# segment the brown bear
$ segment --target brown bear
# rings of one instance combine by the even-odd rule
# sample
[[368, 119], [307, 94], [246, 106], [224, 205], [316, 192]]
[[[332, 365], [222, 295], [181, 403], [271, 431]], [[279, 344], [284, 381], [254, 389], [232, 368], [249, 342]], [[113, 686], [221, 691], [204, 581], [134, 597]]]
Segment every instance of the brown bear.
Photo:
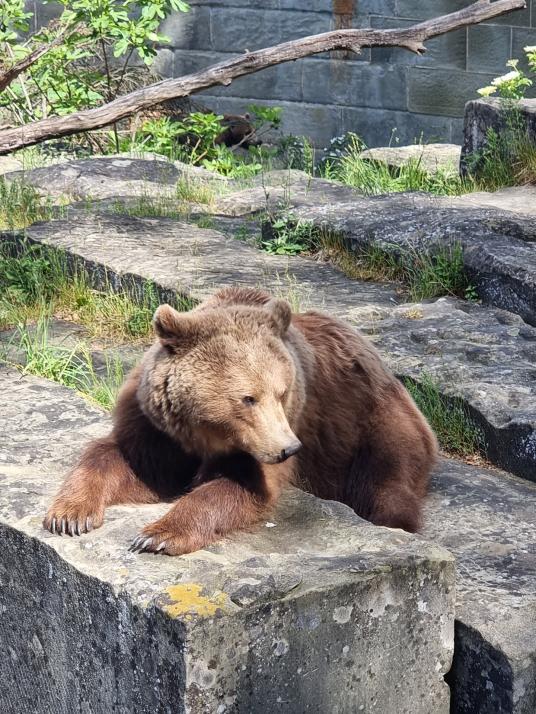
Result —
[[234, 531], [245, 528], [264, 518], [286, 484], [293, 483], [320, 497], [342, 501], [371, 523], [415, 531], [419, 526], [429, 475], [437, 455], [436, 441], [428, 425], [405, 389], [383, 364], [374, 347], [347, 324], [316, 311], [293, 315], [288, 303], [257, 289], [225, 288], [190, 312], [180, 313], [164, 304], [155, 312], [154, 325], [158, 339], [128, 377], [118, 397], [111, 435], [91, 443], [65, 482], [45, 518], [43, 525], [53, 533], [79, 535], [101, 525], [105, 508], [113, 504], [175, 501], [169, 513], [144, 528], [131, 545], [131, 550], [180, 554], [195, 551]]

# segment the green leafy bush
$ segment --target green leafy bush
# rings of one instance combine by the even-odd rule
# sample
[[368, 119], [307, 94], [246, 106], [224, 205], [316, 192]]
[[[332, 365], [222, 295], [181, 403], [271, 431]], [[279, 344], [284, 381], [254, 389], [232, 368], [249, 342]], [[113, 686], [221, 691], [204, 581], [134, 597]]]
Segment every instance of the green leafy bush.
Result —
[[150, 65], [156, 55], [156, 46], [169, 40], [158, 32], [161, 22], [173, 11], [188, 11], [188, 4], [182, 0], [57, 0], [61, 11], [59, 17], [28, 37], [32, 13], [25, 10], [24, 0], [4, 0], [0, 5], [0, 64], [7, 67], [39, 48], [51, 46], [47, 53], [33, 64], [0, 94], [0, 108], [5, 108], [21, 125], [51, 115], [63, 115], [80, 110], [92, 108], [117, 97], [134, 82], [140, 83], [141, 70], [133, 66], [133, 60], [137, 58], [146, 66]]

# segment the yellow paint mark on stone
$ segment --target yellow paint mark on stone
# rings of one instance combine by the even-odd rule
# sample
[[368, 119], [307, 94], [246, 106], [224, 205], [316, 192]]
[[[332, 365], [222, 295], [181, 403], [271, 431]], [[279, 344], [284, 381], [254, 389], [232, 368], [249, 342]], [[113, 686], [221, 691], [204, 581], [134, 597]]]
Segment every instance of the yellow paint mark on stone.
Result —
[[213, 616], [218, 610], [223, 608], [227, 601], [227, 597], [225, 593], [216, 593], [211, 596], [202, 595], [202, 586], [196, 583], [189, 583], [166, 587], [166, 592], [172, 603], [162, 606], [167, 614], [174, 618], [183, 616], [189, 620], [194, 616], [207, 617]]

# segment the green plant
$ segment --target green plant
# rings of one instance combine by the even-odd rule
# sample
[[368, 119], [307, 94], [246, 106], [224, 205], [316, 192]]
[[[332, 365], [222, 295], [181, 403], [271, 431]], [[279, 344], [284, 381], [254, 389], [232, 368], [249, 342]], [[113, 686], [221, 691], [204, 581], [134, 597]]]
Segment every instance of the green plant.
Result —
[[[21, 370], [25, 374], [30, 374], [46, 378], [73, 389], [107, 409], [111, 409], [114, 405], [117, 392], [124, 379], [123, 365], [119, 359], [106, 359], [104, 376], [100, 376], [96, 374], [90, 349], [86, 343], [80, 342], [71, 348], [55, 346], [49, 343], [49, 317], [41, 317], [33, 329], [28, 329], [27, 325], [18, 325], [16, 331], [9, 344], [4, 347], [2, 358]], [[20, 356], [20, 361], [12, 362], [9, 357], [14, 347]]]
[[[247, 179], [257, 174], [262, 169], [262, 165], [254, 160], [250, 161], [246, 161], [226, 146], [216, 144], [214, 154], [210, 159], [204, 159], [202, 163], [205, 168], [219, 173], [230, 178], [239, 179]], [[252, 158], [256, 155], [252, 151], [250, 155]]]
[[451, 295], [464, 297], [470, 286], [465, 272], [462, 246], [457, 243], [451, 246], [443, 247], [431, 254], [425, 252], [410, 249], [403, 252], [399, 260], [403, 282], [407, 285], [410, 299], [415, 302], [445, 295]]
[[183, 219], [188, 216], [188, 211], [182, 203], [178, 203], [175, 197], [171, 195], [163, 195], [161, 196], [141, 196], [132, 201], [125, 201], [117, 200], [112, 204], [111, 209], [114, 213], [121, 215], [144, 217], [160, 217], [178, 219]]
[[477, 291], [469, 281], [464, 268], [463, 247], [458, 243], [443, 247], [431, 254], [411, 247], [369, 245], [355, 250], [350, 250], [344, 238], [337, 233], [323, 230], [315, 232], [314, 244], [321, 258], [327, 258], [350, 278], [368, 281], [395, 281], [401, 284], [408, 299], [414, 302], [447, 295], [457, 296], [474, 301], [478, 299]]
[[211, 182], [199, 180], [188, 176], [182, 176], [176, 184], [176, 194], [178, 199], [182, 201], [209, 205], [213, 203], [216, 197], [216, 192]]
[[304, 136], [297, 136], [289, 135], [281, 138], [278, 143], [277, 152], [278, 157], [286, 168], [301, 170], [313, 175], [314, 173], [315, 155], [314, 148], [308, 138]]
[[425, 373], [416, 381], [406, 378], [403, 382], [419, 408], [427, 419], [435, 433], [442, 448], [447, 452], [463, 457], [485, 453], [485, 441], [481, 430], [470, 416], [464, 400], [458, 397], [447, 397], [442, 394], [439, 385], [431, 375]]
[[51, 219], [56, 214], [61, 213], [61, 208], [54, 208], [50, 199], [43, 199], [35, 188], [18, 179], [8, 182], [0, 176], [0, 229], [8, 229], [23, 228], [37, 221]]
[[[38, 319], [44, 315], [50, 315], [80, 323], [85, 327], [90, 337], [109, 338], [131, 341], [146, 337], [152, 333], [152, 316], [160, 301], [154, 284], [146, 283], [139, 299], [134, 300], [127, 294], [114, 292], [110, 289], [98, 290], [93, 289], [88, 275], [82, 268], [70, 269], [64, 254], [39, 246], [24, 244], [15, 251], [8, 243], [0, 242], [0, 329]], [[177, 299], [175, 306], [178, 310], [191, 309], [192, 303], [184, 299]]]
[[[491, 85], [481, 88], [478, 92], [482, 97], [498, 96], [503, 112], [503, 125], [499, 133], [492, 128], [487, 129], [485, 147], [466, 159], [468, 172], [476, 176], [480, 186], [491, 191], [504, 186], [528, 183], [536, 183], [536, 143], [529, 133], [528, 125], [519, 108], [519, 100], [524, 98], [527, 90], [534, 82], [519, 67], [519, 60], [513, 59], [506, 62], [510, 71], [492, 81]], [[536, 45], [524, 48], [530, 73], [536, 73]]]
[[271, 235], [267, 238], [261, 241], [261, 248], [270, 254], [283, 255], [294, 255], [311, 249], [314, 244], [315, 234], [315, 230], [312, 224], [307, 221], [298, 220], [289, 214], [285, 214], [265, 223]]
[[[35, 62], [0, 94], [0, 106], [8, 110], [21, 125], [51, 115], [61, 115], [97, 106], [103, 102], [114, 100], [131, 82], [141, 82], [139, 69], [132, 65], [135, 56], [146, 66], [150, 65], [156, 55], [156, 45], [169, 41], [158, 30], [161, 23], [172, 11], [188, 11], [188, 4], [182, 0], [58, 0], [61, 12], [58, 18], [28, 37], [31, 13], [25, 11], [25, 0], [6, 0], [0, 4], [0, 64], [7, 66], [41, 48], [48, 48], [48, 52]], [[115, 131], [115, 147], [119, 149], [118, 135]]]

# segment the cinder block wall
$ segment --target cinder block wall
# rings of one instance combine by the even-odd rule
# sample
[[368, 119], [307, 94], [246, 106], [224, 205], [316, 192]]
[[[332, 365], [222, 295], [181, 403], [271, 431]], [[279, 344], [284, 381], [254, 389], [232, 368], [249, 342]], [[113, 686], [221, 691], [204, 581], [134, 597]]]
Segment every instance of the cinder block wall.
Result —
[[[419, 57], [402, 50], [381, 48], [363, 51], [362, 56], [336, 57], [326, 54], [269, 69], [233, 82], [230, 86], [208, 90], [203, 101], [221, 112], [242, 113], [249, 103], [279, 105], [283, 110], [285, 132], [310, 135], [318, 147], [324, 147], [332, 137], [349, 130], [356, 131], [370, 146], [387, 145], [394, 129], [402, 144], [420, 139], [461, 142], [463, 109], [466, 101], [476, 97], [476, 90], [506, 70], [505, 63], [510, 57], [520, 57], [524, 46], [536, 43], [536, 0], [528, 0], [526, 9], [502, 17], [492, 23], [461, 30], [429, 41], [427, 56]], [[408, 26], [418, 21], [457, 10], [470, 4], [472, 0], [191, 0], [192, 12], [170, 16], [163, 29], [172, 39], [172, 49], [162, 49], [158, 67], [167, 75], [177, 76], [200, 69], [249, 49], [253, 50], [307, 35], [347, 26], [381, 28]]]

